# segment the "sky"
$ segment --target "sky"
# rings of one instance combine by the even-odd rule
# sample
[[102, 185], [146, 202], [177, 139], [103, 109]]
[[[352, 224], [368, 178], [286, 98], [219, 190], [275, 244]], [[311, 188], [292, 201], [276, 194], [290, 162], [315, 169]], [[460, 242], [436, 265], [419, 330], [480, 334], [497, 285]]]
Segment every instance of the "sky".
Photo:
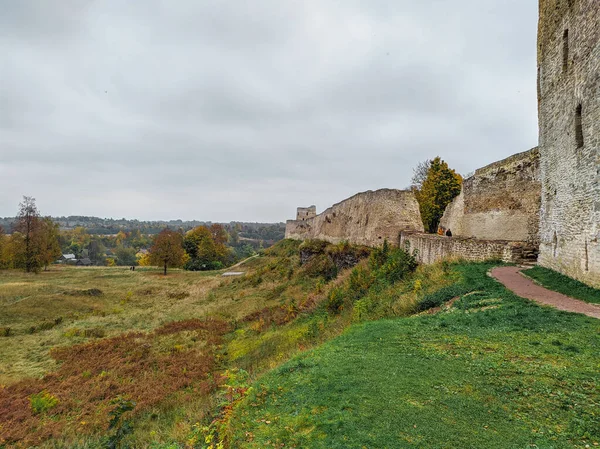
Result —
[[34, 196], [43, 215], [86, 215], [117, 218], [279, 222], [294, 217], [297, 206], [317, 205], [318, 212], [356, 193], [381, 188], [407, 188], [416, 163], [439, 155], [462, 174], [537, 145], [536, 56], [537, 1], [531, 0], [252, 0], [150, 0], [126, 2], [119, 0], [0, 0], [0, 216], [14, 216], [23, 195]]

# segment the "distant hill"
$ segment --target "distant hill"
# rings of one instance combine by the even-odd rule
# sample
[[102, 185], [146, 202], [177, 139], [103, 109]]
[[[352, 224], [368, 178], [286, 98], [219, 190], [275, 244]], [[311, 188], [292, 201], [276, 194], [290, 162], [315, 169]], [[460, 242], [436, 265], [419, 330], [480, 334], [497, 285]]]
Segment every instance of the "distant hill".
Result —
[[[90, 234], [105, 235], [116, 234], [121, 231], [128, 232], [138, 230], [144, 234], [156, 234], [166, 227], [177, 229], [189, 230], [200, 225], [210, 225], [214, 222], [173, 220], [165, 221], [142, 221], [134, 219], [117, 219], [82, 216], [69, 216], [67, 217], [52, 217], [53, 220], [59, 224], [62, 230], [68, 230], [83, 226]], [[222, 224], [229, 230], [236, 230], [240, 237], [247, 239], [267, 241], [271, 242], [278, 241], [284, 238], [285, 228], [285, 223], [261, 223], [231, 222]], [[11, 233], [16, 218], [12, 217], [0, 218], [0, 225], [6, 232]]]

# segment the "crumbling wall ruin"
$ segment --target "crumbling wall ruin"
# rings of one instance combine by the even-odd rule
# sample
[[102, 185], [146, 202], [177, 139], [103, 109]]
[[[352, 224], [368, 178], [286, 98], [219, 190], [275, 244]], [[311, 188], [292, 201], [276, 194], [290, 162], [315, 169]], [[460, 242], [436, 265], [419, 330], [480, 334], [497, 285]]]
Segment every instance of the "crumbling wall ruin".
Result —
[[297, 219], [288, 221], [286, 227], [286, 238], [304, 240], [313, 239], [336, 243], [343, 241], [359, 245], [378, 246], [386, 239], [393, 244], [408, 244], [411, 250], [416, 250], [420, 263], [433, 263], [445, 258], [458, 258], [475, 261], [494, 259], [518, 263], [536, 261], [538, 248], [540, 195], [539, 151], [535, 148], [479, 169], [473, 176], [465, 180], [461, 194], [448, 207], [441, 223], [442, 229], [449, 232], [442, 236], [425, 234], [417, 201], [413, 192], [387, 189], [360, 193], [335, 205], [318, 215], [311, 216], [316, 212], [314, 208], [298, 208]]
[[448, 206], [440, 224], [442, 231], [454, 237], [473, 238], [484, 240], [521, 241], [536, 245], [539, 241], [539, 218], [541, 187], [539, 165], [539, 150], [535, 148], [529, 151], [517, 154], [477, 170], [474, 175], [464, 180], [461, 194]]
[[368, 191], [354, 196], [334, 205], [315, 217], [303, 220], [289, 220], [286, 225], [286, 238], [301, 240], [316, 239], [336, 243], [344, 241], [354, 244], [370, 246], [378, 246], [386, 239], [391, 243], [397, 244], [400, 231], [413, 231], [420, 232], [424, 231], [418, 204], [413, 192], [393, 189], [383, 189], [375, 191]]

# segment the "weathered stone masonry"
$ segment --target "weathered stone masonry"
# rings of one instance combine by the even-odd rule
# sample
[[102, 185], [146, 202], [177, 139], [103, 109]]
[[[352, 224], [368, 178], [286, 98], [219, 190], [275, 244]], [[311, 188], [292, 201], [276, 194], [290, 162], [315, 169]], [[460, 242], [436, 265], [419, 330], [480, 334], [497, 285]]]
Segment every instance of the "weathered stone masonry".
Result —
[[297, 208], [297, 215], [296, 220], [299, 221], [305, 221], [313, 218], [316, 217], [316, 205], [315, 207], [314, 205], [306, 208], [301, 207]]
[[[317, 239], [335, 243], [347, 241], [353, 244], [372, 246], [380, 245], [385, 240], [396, 243], [400, 232], [405, 231], [423, 232], [424, 228], [422, 223], [418, 204], [413, 192], [389, 189], [360, 193], [333, 206], [316, 216], [297, 220], [289, 220], [286, 225], [286, 238], [301, 240], [312, 239]], [[304, 217], [304, 208], [299, 208], [297, 217]]]
[[595, 286], [600, 286], [600, 34], [600, 2], [596, 0], [540, 0], [540, 17], [538, 33], [538, 95], [542, 190], [540, 222], [540, 264], [559, 271]]
[[446, 259], [462, 259], [472, 261], [501, 260], [505, 262], [521, 263], [531, 260], [535, 255], [530, 244], [526, 242], [499, 240], [486, 240], [455, 237], [446, 237], [437, 235], [418, 233], [402, 232], [400, 236], [400, 245], [414, 255], [419, 263], [430, 264]]
[[[495, 259], [518, 263], [528, 258], [535, 257], [531, 243], [526, 241], [492, 240], [485, 240], [473, 238], [449, 237], [425, 234], [416, 198], [412, 192], [386, 189], [358, 194], [335, 205], [316, 216], [312, 216], [314, 208], [298, 208], [297, 220], [288, 220], [286, 227], [286, 238], [302, 240], [314, 239], [337, 243], [342, 241], [369, 246], [378, 246], [386, 239], [393, 244], [407, 245], [411, 251], [416, 251], [417, 259], [422, 263], [433, 263], [445, 258], [459, 258], [476, 261]], [[525, 162], [532, 159], [518, 155], [512, 159], [518, 167], [530, 166]], [[534, 179], [534, 175], [524, 169], [523, 172], [528, 174], [511, 176], [511, 178]], [[507, 164], [496, 164], [494, 174]], [[478, 188], [475, 197], [484, 195], [483, 188]], [[535, 184], [528, 183], [528, 189], [536, 192]], [[507, 224], [510, 229], [510, 220], [506, 219], [501, 223]], [[517, 214], [517, 218], [521, 224], [522, 215]], [[537, 210], [532, 213], [537, 216]], [[539, 185], [537, 189], [539, 199]]]
[[455, 237], [473, 238], [485, 240], [523, 241], [537, 247], [539, 240], [539, 219], [541, 187], [539, 165], [539, 150], [535, 149], [515, 155], [477, 170], [474, 175], [464, 181], [461, 193], [448, 207], [440, 223], [441, 229]]

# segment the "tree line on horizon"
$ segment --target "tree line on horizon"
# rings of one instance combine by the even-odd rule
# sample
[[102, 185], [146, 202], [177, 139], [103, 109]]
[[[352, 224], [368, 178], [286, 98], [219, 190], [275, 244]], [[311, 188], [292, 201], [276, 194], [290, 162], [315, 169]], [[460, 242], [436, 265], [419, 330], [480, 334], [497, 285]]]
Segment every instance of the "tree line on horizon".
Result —
[[42, 268], [46, 269], [64, 255], [70, 255], [75, 259], [89, 259], [88, 264], [104, 266], [147, 266], [154, 265], [163, 267], [165, 258], [157, 259], [158, 248], [166, 248], [162, 243], [167, 235], [176, 235], [180, 237], [171, 237], [171, 242], [178, 241], [177, 245], [170, 245], [172, 255], [167, 258], [169, 267], [179, 267], [193, 271], [213, 270], [223, 268], [252, 255], [262, 248], [264, 242], [241, 238], [236, 227], [229, 232], [224, 225], [198, 226], [190, 230], [164, 228], [159, 234], [153, 235], [142, 234], [139, 229], [129, 232], [120, 231], [115, 235], [92, 235], [83, 227], [61, 231], [58, 224], [50, 217], [42, 217], [32, 197], [23, 197], [23, 202], [19, 204], [19, 210], [9, 235], [0, 226], [0, 269], [23, 269], [27, 272], [39, 272]]
[[[134, 219], [122, 219], [103, 218], [88, 216], [56, 216], [51, 219], [59, 224], [61, 231], [70, 231], [80, 228], [84, 228], [88, 234], [100, 236], [113, 236], [121, 232], [128, 233], [139, 232], [144, 235], [156, 235], [163, 229], [167, 227], [174, 229], [182, 229], [186, 232], [199, 226], [210, 227], [214, 222], [196, 220], [186, 221], [181, 219], [164, 221], [146, 221]], [[230, 234], [237, 234], [242, 238], [262, 241], [269, 246], [282, 239], [285, 232], [285, 223], [266, 223], [233, 221], [228, 223], [221, 223]], [[16, 221], [16, 217], [0, 217], [0, 225], [8, 233], [12, 233]]]

